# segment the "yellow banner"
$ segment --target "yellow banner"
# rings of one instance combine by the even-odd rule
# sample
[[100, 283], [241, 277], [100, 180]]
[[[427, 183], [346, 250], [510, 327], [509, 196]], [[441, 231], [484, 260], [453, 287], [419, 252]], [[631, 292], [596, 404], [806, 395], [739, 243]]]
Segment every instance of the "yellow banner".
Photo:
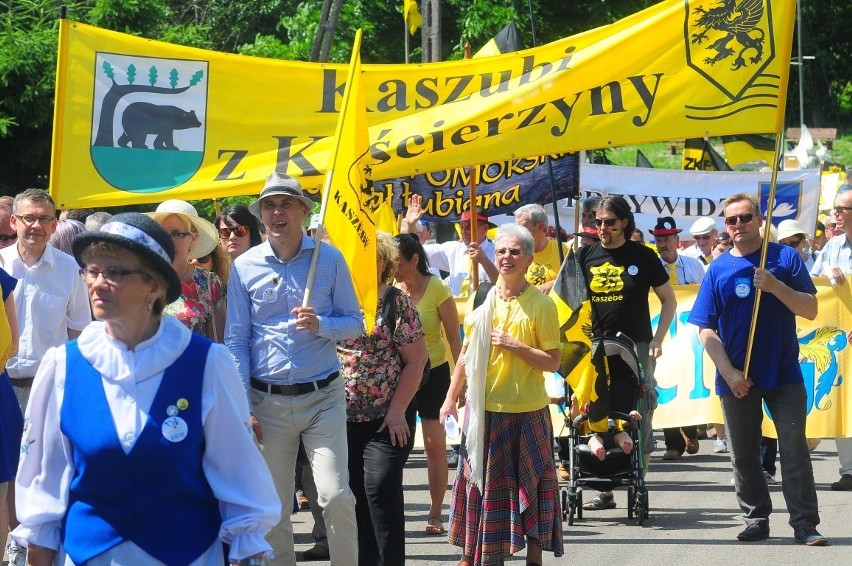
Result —
[[[746, 0], [735, 5], [704, 0], [668, 0], [613, 24], [532, 49], [481, 59], [413, 65], [364, 65], [362, 80], [367, 110], [374, 180], [523, 157], [680, 138], [777, 131], [783, 118], [795, 0]], [[334, 134], [346, 81], [347, 66], [261, 59], [187, 48], [62, 20], [60, 33], [50, 190], [60, 207], [94, 207], [160, 201], [171, 198], [194, 199], [258, 193], [267, 174], [275, 170], [299, 177], [307, 191], [317, 194], [335, 142]]]
[[336, 145], [329, 166], [326, 191], [323, 196], [320, 218], [331, 241], [342, 252], [349, 268], [356, 294], [364, 314], [367, 329], [373, 329], [378, 299], [375, 211], [370, 205], [372, 198], [371, 160], [367, 130], [366, 108], [361, 83], [361, 29], [356, 33], [342, 109], [335, 137]]
[[[807, 436], [811, 438], [852, 437], [852, 386], [847, 381], [846, 376], [852, 375], [852, 350], [845, 328], [852, 328], [852, 287], [848, 281], [845, 287], [832, 288], [824, 278], [816, 278], [819, 313], [815, 321], [797, 318], [797, 333], [800, 345], [800, 361], [807, 393]], [[654, 417], [654, 428], [697, 424], [723, 422], [719, 399], [715, 392], [715, 367], [704, 351], [697, 334], [697, 327], [686, 323], [698, 289], [697, 285], [674, 286], [677, 297], [677, 312], [669, 336], [663, 345], [663, 356], [657, 360], [655, 375], [658, 384], [659, 404]], [[775, 432], [768, 414], [764, 420], [765, 434], [775, 437]], [[651, 293], [652, 303], [651, 310], [655, 324], [659, 311], [659, 304]]]

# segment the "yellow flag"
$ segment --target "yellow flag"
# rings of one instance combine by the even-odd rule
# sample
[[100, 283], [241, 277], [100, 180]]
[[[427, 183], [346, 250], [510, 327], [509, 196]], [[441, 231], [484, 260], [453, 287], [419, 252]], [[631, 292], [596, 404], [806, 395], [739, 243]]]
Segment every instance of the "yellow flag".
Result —
[[408, 27], [409, 33], [412, 34], [422, 25], [422, 17], [416, 0], [404, 0], [403, 15]]
[[[746, 0], [736, 3], [705, 0], [668, 0], [618, 22], [539, 47], [491, 57], [416, 65], [364, 65], [362, 80], [377, 180], [563, 152], [676, 139], [780, 131], [783, 120], [795, 8], [795, 0]], [[296, 177], [307, 192], [316, 198], [336, 142], [335, 134], [348, 71], [345, 65], [268, 60], [178, 46], [62, 20], [60, 30], [50, 191], [60, 208], [94, 207], [258, 194], [270, 169]]]
[[386, 196], [380, 205], [376, 214], [376, 224], [377, 230], [385, 232], [393, 236], [397, 235], [399, 232], [399, 224], [392, 207], [391, 198]]
[[371, 329], [374, 322], [378, 298], [377, 267], [374, 212], [375, 200], [372, 190], [371, 165], [366, 110], [361, 83], [361, 70], [360, 47], [362, 34], [360, 28], [356, 33], [350, 65], [335, 137], [336, 143], [328, 168], [320, 215], [321, 222], [333, 244], [341, 251], [349, 267], [357, 297], [364, 313], [367, 328]]

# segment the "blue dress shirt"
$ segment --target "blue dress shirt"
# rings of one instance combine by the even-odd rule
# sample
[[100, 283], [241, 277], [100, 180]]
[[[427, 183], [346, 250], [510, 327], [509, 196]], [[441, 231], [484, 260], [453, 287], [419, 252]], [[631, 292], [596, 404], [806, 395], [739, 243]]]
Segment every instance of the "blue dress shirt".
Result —
[[274, 384], [289, 385], [319, 380], [340, 369], [335, 342], [361, 335], [364, 331], [364, 321], [348, 268], [340, 251], [324, 242], [320, 247], [310, 305], [314, 308], [318, 317], [319, 329], [317, 333], [296, 329], [296, 317], [291, 310], [302, 305], [315, 240], [303, 235], [299, 252], [289, 262], [278, 259], [268, 241], [250, 249], [236, 259], [230, 274], [227, 293], [228, 309], [225, 339], [247, 391], [250, 377]]

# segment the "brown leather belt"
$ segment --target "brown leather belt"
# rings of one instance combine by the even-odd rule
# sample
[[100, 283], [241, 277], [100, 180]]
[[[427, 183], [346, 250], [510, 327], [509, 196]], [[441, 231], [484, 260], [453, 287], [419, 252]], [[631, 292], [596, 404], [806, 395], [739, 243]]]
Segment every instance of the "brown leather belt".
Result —
[[337, 371], [323, 379], [311, 382], [288, 385], [271, 384], [252, 377], [250, 379], [250, 383], [251, 387], [257, 390], [274, 394], [289, 396], [295, 396], [323, 389], [335, 381], [339, 376], [339, 372]]
[[35, 378], [33, 377], [14, 378], [10, 377], [11, 382], [14, 386], [23, 387], [31, 387]]

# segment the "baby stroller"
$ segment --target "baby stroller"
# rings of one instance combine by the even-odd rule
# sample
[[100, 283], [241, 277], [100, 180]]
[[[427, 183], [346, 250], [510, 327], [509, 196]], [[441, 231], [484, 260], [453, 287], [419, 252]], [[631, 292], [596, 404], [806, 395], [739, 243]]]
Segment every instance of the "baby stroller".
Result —
[[[583, 490], [586, 486], [597, 491], [608, 491], [620, 486], [626, 486], [628, 490], [627, 519], [635, 518], [641, 527], [648, 516], [648, 496], [643, 467], [644, 463], [641, 428], [643, 421], [636, 422], [626, 413], [612, 411], [608, 413], [609, 429], [607, 433], [597, 433], [603, 438], [606, 455], [602, 462], [591, 451], [588, 445], [591, 434], [588, 429], [589, 414], [581, 414], [573, 419], [566, 411], [566, 424], [569, 429], [569, 482], [560, 482], [563, 520], [567, 519], [569, 525], [573, 525], [575, 517], [582, 520]], [[600, 344], [606, 357], [615, 356], [622, 361], [621, 368], [625, 366], [636, 380], [641, 398], [643, 375], [633, 341], [620, 333], [615, 337], [597, 338], [592, 341], [592, 352], [596, 352]], [[614, 435], [621, 430], [629, 433], [634, 449], [627, 455], [614, 441]], [[640, 400], [639, 413], [643, 413]]]

